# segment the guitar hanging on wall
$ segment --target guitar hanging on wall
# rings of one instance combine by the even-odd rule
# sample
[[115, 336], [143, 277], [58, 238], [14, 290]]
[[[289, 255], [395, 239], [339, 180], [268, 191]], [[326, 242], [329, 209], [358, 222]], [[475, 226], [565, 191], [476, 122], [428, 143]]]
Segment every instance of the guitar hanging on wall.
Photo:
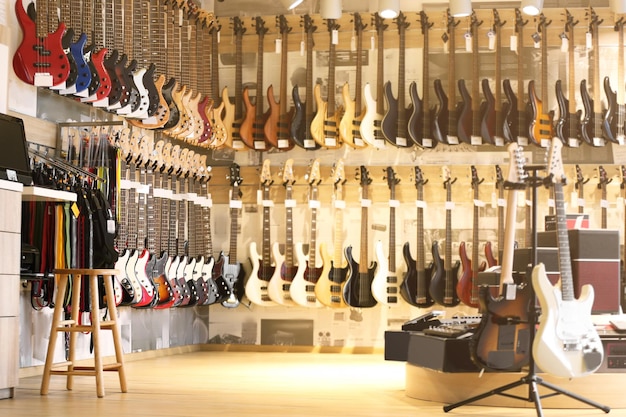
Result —
[[478, 366], [494, 370], [519, 370], [528, 362], [530, 354], [530, 333], [531, 327], [528, 314], [533, 298], [530, 284], [526, 282], [515, 283], [513, 276], [513, 262], [515, 242], [515, 231], [518, 190], [524, 190], [525, 182], [524, 159], [521, 146], [514, 142], [507, 146], [510, 157], [509, 172], [504, 186], [508, 189], [506, 216], [506, 225], [500, 271], [500, 285], [497, 297], [493, 297], [489, 286], [481, 286], [479, 293], [481, 321], [470, 342], [471, 358]]
[[610, 80], [607, 75], [604, 79], [604, 85], [605, 93], [607, 98], [608, 108], [605, 114], [602, 127], [605, 137], [613, 143], [624, 144], [624, 139], [626, 131], [626, 104], [624, 96], [624, 27], [625, 21], [623, 15], [615, 21], [614, 29], [618, 34], [618, 55], [617, 92], [613, 92], [610, 86]]
[[[496, 181], [497, 200], [496, 198], [497, 210], [498, 227], [497, 232], [497, 250], [499, 251], [503, 249], [504, 235], [504, 209], [505, 205], [504, 194], [504, 180], [502, 171], [499, 165], [496, 165]], [[493, 253], [492, 243], [489, 240], [485, 245], [485, 257], [487, 261], [487, 267], [491, 268], [499, 263]]]
[[599, 166], [598, 169], [599, 182], [597, 186], [601, 193], [601, 198], [600, 202], [601, 208], [601, 228], [606, 230], [607, 226], [607, 213], [609, 204], [607, 198], [607, 185], [612, 182], [613, 179], [608, 177], [607, 173], [603, 166]]
[[471, 37], [472, 53], [472, 90], [471, 97], [468, 91], [464, 79], [458, 80], [459, 91], [462, 99], [458, 119], [458, 132], [459, 140], [465, 143], [473, 145], [482, 145], [481, 126], [481, 102], [479, 98], [480, 94], [479, 72], [480, 66], [479, 59], [478, 28], [482, 25], [483, 21], [478, 21], [474, 11], [470, 18], [470, 29], [468, 33]]
[[552, 285], [546, 274], [544, 263], [540, 263], [533, 268], [532, 281], [541, 309], [539, 324], [533, 345], [533, 356], [537, 365], [542, 371], [555, 376], [570, 378], [584, 376], [597, 370], [603, 362], [603, 345], [591, 319], [591, 310], [594, 299], [594, 290], [590, 284], [583, 285], [578, 300], [574, 294], [574, 286], [570, 255], [569, 242], [566, 220], [563, 184], [565, 180], [561, 156], [562, 142], [556, 137], [552, 142], [548, 162], [548, 176], [547, 181], [554, 189], [554, 197], [556, 213], [556, 231], [560, 276], [560, 289]]

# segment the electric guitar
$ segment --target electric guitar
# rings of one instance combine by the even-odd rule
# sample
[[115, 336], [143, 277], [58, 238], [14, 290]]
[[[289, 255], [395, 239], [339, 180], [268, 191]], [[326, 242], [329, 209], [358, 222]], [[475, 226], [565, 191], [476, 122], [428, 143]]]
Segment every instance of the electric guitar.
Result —
[[581, 96], [583, 103], [584, 115], [581, 124], [581, 138], [588, 144], [592, 146], [605, 146], [605, 139], [603, 138], [602, 125], [604, 118], [600, 94], [600, 56], [598, 27], [604, 20], [599, 18], [592, 7], [590, 7], [589, 16], [589, 29], [592, 39], [592, 48], [590, 52], [589, 75], [593, 90], [593, 99], [589, 94], [587, 87], [586, 80], [582, 80], [580, 86]]
[[307, 179], [309, 183], [309, 207], [311, 215], [310, 226], [310, 238], [308, 248], [308, 254], [305, 255], [303, 245], [301, 242], [296, 243], [295, 249], [298, 265], [307, 265], [303, 271], [300, 267], [291, 284], [290, 289], [291, 297], [296, 304], [306, 307], [321, 307], [323, 304], [315, 297], [315, 287], [322, 274], [324, 268], [323, 264], [318, 266], [317, 260], [322, 258], [318, 257], [317, 234], [318, 210], [320, 207], [320, 202], [318, 198], [318, 187], [321, 182], [319, 164], [319, 159], [315, 159], [312, 163], [307, 174]]
[[434, 90], [439, 102], [434, 114], [432, 130], [433, 137], [439, 142], [444, 144], [453, 145], [459, 144], [457, 129], [456, 89], [455, 84], [457, 81], [455, 75], [455, 51], [456, 47], [455, 34], [455, 28], [460, 24], [447, 10], [446, 15], [447, 19], [447, 30], [442, 36], [443, 42], [448, 44], [448, 88], [451, 96], [448, 98], [444, 90], [440, 79], [434, 80]]
[[475, 166], [471, 166], [472, 179], [471, 183], [474, 192], [472, 250], [472, 256], [471, 261], [467, 255], [466, 242], [461, 242], [459, 249], [459, 253], [463, 270], [462, 274], [457, 283], [456, 292], [461, 302], [470, 307], [478, 307], [478, 287], [476, 283], [478, 277], [478, 273], [485, 270], [486, 266], [485, 262], [479, 263], [479, 228], [480, 206], [479, 186], [485, 179], [479, 179]]
[[334, 209], [333, 246], [333, 255], [329, 254], [326, 243], [321, 243], [320, 248], [324, 267], [321, 276], [315, 286], [315, 294], [317, 299], [326, 306], [333, 308], [342, 308], [346, 307], [342, 294], [342, 287], [346, 279], [348, 268], [346, 263], [344, 267], [343, 248], [344, 233], [343, 228], [343, 211], [345, 208], [345, 202], [343, 199], [343, 186], [346, 182], [344, 168], [344, 163], [343, 159], [339, 159], [334, 166], [332, 176], [334, 187], [333, 205]]
[[87, 102], [89, 103], [100, 102], [108, 97], [112, 88], [112, 82], [109, 76], [109, 72], [105, 66], [104, 61], [109, 49], [102, 47], [103, 43], [102, 13], [103, 9], [102, 0], [96, 0], [95, 2], [83, 2], [84, 27], [87, 31], [92, 34], [91, 44], [86, 47], [86, 51], [92, 76], [92, 80], [88, 90], [89, 96], [81, 99], [81, 102]]
[[345, 248], [345, 254], [349, 268], [347, 277], [343, 287], [343, 297], [346, 304], [352, 307], [358, 307], [362, 308], [373, 307], [377, 304], [377, 300], [373, 297], [372, 290], [372, 284], [377, 266], [376, 261], [368, 265], [368, 249], [369, 243], [368, 234], [369, 218], [368, 214], [371, 201], [369, 198], [369, 186], [372, 181], [365, 166], [359, 167], [359, 173], [361, 189], [361, 226], [360, 255], [360, 263], [356, 262], [352, 255], [352, 244]]
[[303, 273], [307, 264], [295, 265], [293, 234], [293, 212], [296, 202], [293, 198], [293, 187], [295, 180], [293, 170], [293, 159], [288, 159], [284, 164], [281, 177], [286, 190], [285, 197], [285, 244], [284, 255], [280, 250], [280, 246], [278, 242], [274, 242], [272, 250], [276, 266], [274, 273], [271, 278], [268, 287], [269, 298], [278, 304], [287, 306], [296, 305], [290, 294], [290, 286], [297, 273]]
[[362, 77], [363, 45], [362, 34], [367, 25], [363, 23], [362, 19], [359, 13], [354, 13], [354, 35], [356, 39], [356, 72], [355, 95], [355, 100], [353, 101], [350, 96], [350, 90], [349, 85], [346, 81], [342, 89], [342, 95], [345, 109], [339, 125], [339, 134], [342, 141], [353, 148], [363, 148], [367, 146], [367, 142], [362, 139], [359, 127], [364, 114], [362, 102]]
[[223, 120], [223, 114], [225, 106], [223, 101], [221, 101], [219, 91], [219, 34], [221, 30], [221, 25], [214, 18], [209, 30], [211, 37], [211, 54], [210, 89], [213, 95], [213, 104], [209, 110], [208, 114], [213, 130], [212, 129], [213, 136], [209, 145], [212, 148], [221, 148], [225, 143], [227, 139], [227, 132]]
[[371, 288], [373, 297], [380, 303], [386, 305], [394, 305], [398, 303], [398, 274], [396, 266], [396, 208], [399, 207], [399, 202], [396, 198], [396, 186], [400, 181], [392, 167], [387, 167], [385, 178], [387, 181], [390, 192], [389, 209], [390, 214], [389, 221], [389, 226], [388, 259], [384, 254], [382, 242], [378, 241], [375, 246], [375, 252], [378, 263], [378, 268], [373, 280]]
[[574, 21], [574, 19], [570, 12], [566, 9], [566, 19], [565, 30], [561, 36], [568, 40], [568, 81], [569, 99], [565, 99], [560, 79], [556, 83], [556, 96], [559, 109], [559, 118], [556, 124], [556, 136], [562, 141], [564, 145], [571, 147], [576, 147], [580, 146], [580, 140], [581, 110], [576, 111], [575, 90], [575, 79], [574, 28], [579, 22], [578, 20]]
[[242, 204], [240, 186], [242, 182], [240, 175], [240, 168], [238, 164], [234, 163], [230, 166], [229, 175], [231, 187], [230, 214], [231, 218], [230, 237], [230, 248], [228, 256], [221, 252], [221, 258], [222, 270], [221, 277], [226, 282], [228, 289], [228, 296], [224, 299], [220, 301], [223, 306], [229, 308], [235, 308], [239, 306], [244, 290], [244, 271], [240, 263], [237, 259], [237, 251], [238, 247], [237, 240], [238, 222]]
[[276, 18], [280, 34], [281, 62], [279, 103], [276, 103], [273, 92], [273, 86], [268, 87], [268, 100], [270, 108], [268, 117], [264, 127], [264, 133], [267, 140], [274, 148], [285, 151], [292, 149], [296, 144], [291, 140], [289, 132], [290, 123], [294, 113], [293, 108], [287, 111], [287, 66], [288, 44], [288, 35], [292, 30], [283, 14]]
[[563, 143], [559, 140], [553, 138], [548, 161], [548, 178], [554, 189], [557, 229], [556, 233], [560, 271], [560, 289], [552, 285], [547, 276], [544, 265], [540, 263], [533, 268], [532, 281], [541, 309], [539, 324], [532, 348], [535, 362], [542, 371], [555, 376], [569, 378], [584, 376], [597, 370], [603, 362], [603, 345], [591, 319], [591, 310], [594, 298], [594, 291], [592, 286], [588, 284], [582, 286], [579, 298], [575, 299], [566, 219], [563, 186], [565, 179], [561, 157], [561, 150]]
[[[395, 20], [398, 28], [399, 38], [399, 59], [398, 98], [395, 99], [391, 90], [391, 82], [387, 81], [384, 88], [384, 95], [387, 106], [387, 110], [381, 122], [381, 130], [386, 140], [391, 144], [397, 147], [403, 148], [410, 147], [412, 144], [409, 140], [408, 128], [409, 130], [408, 121], [420, 110], [411, 105], [405, 109], [405, 80], [406, 76], [405, 69], [405, 56], [406, 30], [410, 24], [406, 20], [406, 16], [401, 12]], [[410, 90], [414, 98], [417, 96], [416, 87], [412, 82]], [[416, 136], [415, 131], [412, 136]]]
[[273, 202], [270, 198], [270, 189], [273, 183], [270, 167], [270, 160], [266, 159], [263, 164], [260, 176], [261, 187], [263, 196], [262, 203], [263, 210], [262, 225], [262, 254], [259, 255], [256, 242], [251, 242], [249, 248], [250, 258], [252, 266], [252, 270], [245, 285], [245, 294], [252, 303], [263, 306], [269, 306], [277, 304], [269, 298], [268, 289], [269, 282], [276, 270], [276, 266], [273, 262], [271, 253], [270, 232], [271, 209]]
[[622, 15], [618, 20], [616, 15], [616, 21], [613, 29], [618, 33], [618, 64], [617, 81], [618, 87], [616, 92], [613, 92], [610, 85], [610, 80], [607, 75], [604, 79], [604, 85], [605, 93], [607, 98], [608, 108], [605, 114], [602, 126], [605, 137], [613, 143], [624, 144], [624, 140], [626, 124], [626, 105], [624, 97], [624, 19]]
[[341, 118], [342, 109], [336, 107], [335, 96], [336, 85], [335, 80], [336, 52], [336, 44], [338, 40], [338, 30], [340, 26], [335, 19], [326, 19], [327, 26], [329, 34], [328, 77], [327, 97], [326, 101], [323, 100], [321, 90], [323, 86], [319, 83], [316, 84], [313, 92], [317, 106], [317, 111], [314, 118], [311, 123], [311, 135], [317, 144], [328, 149], [337, 149], [342, 146], [342, 142], [339, 136], [338, 128]]
[[292, 140], [300, 147], [307, 150], [315, 150], [321, 147], [313, 138], [310, 127], [315, 116], [315, 110], [313, 96], [313, 48], [314, 44], [313, 35], [317, 28], [309, 14], [302, 16], [301, 25], [306, 35], [306, 95], [307, 101], [303, 105], [299, 92], [299, 86], [295, 85], [292, 91], [292, 96], [295, 110], [290, 127], [290, 135]]
[[424, 227], [424, 209], [426, 205], [424, 198], [424, 186], [429, 180], [424, 178], [420, 168], [416, 166], [414, 169], [414, 179], [417, 192], [416, 200], [417, 214], [417, 224], [416, 259], [411, 258], [409, 241], [405, 243], [403, 249], [403, 253], [407, 269], [400, 287], [400, 294], [406, 302], [416, 307], [424, 308], [432, 306], [435, 302], [429, 293], [429, 287], [432, 274], [433, 263], [431, 261], [426, 267], [425, 260]]
[[542, 36], [541, 43], [541, 95], [537, 94], [534, 80], [529, 81], [528, 89], [530, 109], [531, 109], [529, 131], [529, 139], [533, 144], [547, 148], [554, 134], [554, 129], [553, 122], [554, 112], [549, 110], [548, 114], [544, 112], [543, 103], [547, 103], [548, 68], [547, 57], [548, 42], [547, 33], [547, 27], [551, 24], [552, 20], [548, 21], [542, 12], [539, 18], [538, 31], [538, 36]]
[[515, 282], [513, 275], [513, 264], [518, 190], [523, 190], [525, 186], [524, 160], [521, 147], [515, 142], [511, 142], [507, 147], [510, 157], [509, 172], [504, 186], [507, 190], [506, 217], [506, 225], [502, 254], [500, 270], [500, 285], [497, 297], [493, 297], [490, 286], [481, 286], [479, 290], [481, 319], [479, 326], [470, 341], [470, 352], [472, 360], [481, 368], [503, 371], [519, 370], [528, 363], [530, 356], [530, 332], [533, 325], [529, 321], [529, 312], [533, 305], [532, 289], [529, 282]]
[[243, 87], [242, 78], [242, 69], [243, 51], [242, 46], [243, 36], [247, 30], [243, 25], [242, 20], [237, 16], [232, 18], [233, 31], [235, 42], [235, 104], [231, 103], [229, 98], [227, 86], [222, 89], [222, 101], [224, 105], [224, 116], [222, 120], [226, 130], [226, 139], [224, 145], [237, 151], [243, 151], [248, 149], [240, 138], [240, 129], [244, 114], [244, 108], [242, 98], [241, 100]]
[[[498, 251], [502, 250], [504, 239], [504, 209], [505, 205], [504, 194], [504, 180], [502, 171], [499, 165], [496, 165], [496, 176], [497, 206], [497, 217], [498, 221], [497, 238], [497, 247]], [[495, 257], [491, 242], [487, 242], [485, 245], [485, 256], [487, 263], [487, 267], [490, 268], [497, 265], [498, 262]]]
[[598, 167], [599, 178], [599, 182], [597, 186], [601, 193], [601, 228], [606, 230], [607, 226], [607, 211], [608, 207], [607, 192], [607, 185], [612, 182], [613, 178], [608, 178], [607, 173], [603, 166]]
[[388, 25], [384, 23], [384, 19], [377, 13], [375, 13], [373, 19], [377, 35], [377, 64], [376, 101], [372, 96], [370, 83], [365, 84], [363, 93], [365, 101], [365, 112], [361, 121], [359, 130], [362, 138], [367, 144], [376, 148], [383, 148], [386, 142], [380, 127], [381, 122], [384, 115], [384, 58], [384, 31], [387, 29]]
[[[584, 185], [590, 180], [589, 178], [585, 179], [582, 170], [578, 164], [575, 166], [577, 179], [575, 184], [575, 188], [577, 191], [577, 201], [578, 213], [584, 213], [585, 204], [584, 193]], [[598, 184], [598, 188], [600, 188], [600, 184]]]
[[462, 99], [458, 117], [458, 135], [460, 140], [465, 143], [473, 145], [482, 145], [481, 126], [481, 103], [479, 99], [480, 88], [479, 77], [479, 59], [480, 55], [478, 49], [478, 27], [484, 22], [478, 20], [474, 11], [470, 18], [470, 29], [472, 49], [472, 94], [470, 95], [465, 84], [465, 80], [461, 78], [458, 82], [459, 91]]
[[452, 200], [452, 185], [456, 182], [456, 178], [452, 179], [450, 171], [447, 166], [442, 167], [444, 182], [444, 187], [446, 190], [446, 203], [445, 207], [446, 213], [445, 262], [440, 258], [438, 243], [433, 241], [432, 250], [433, 264], [432, 275], [429, 288], [429, 292], [431, 296], [437, 304], [448, 307], [452, 307], [458, 305], [460, 300], [456, 292], [456, 288], [458, 281], [458, 270], [461, 263], [457, 260], [452, 264], [452, 229], [451, 225], [452, 211], [454, 207]]
[[258, 38], [257, 63], [256, 98], [254, 106], [250, 101], [248, 86], [244, 88], [242, 98], [246, 109], [244, 118], [240, 128], [240, 138], [248, 148], [262, 152], [271, 149], [271, 144], [265, 139], [264, 127], [268, 116], [263, 109], [263, 47], [264, 37], [268, 30], [265, 26], [264, 20], [260, 17], [255, 17], [254, 24]]
[[50, 87], [62, 84], [68, 79], [70, 68], [68, 58], [64, 52], [62, 44], [62, 38], [66, 28], [65, 22], [60, 21], [55, 32], [49, 33], [46, 23], [48, 2], [42, 2], [38, 5], [35, 22], [30, 18], [23, 5], [22, 1], [15, 1], [15, 10], [17, 19], [23, 34], [22, 40], [13, 57], [13, 68], [18, 78], [26, 83], [37, 86]]

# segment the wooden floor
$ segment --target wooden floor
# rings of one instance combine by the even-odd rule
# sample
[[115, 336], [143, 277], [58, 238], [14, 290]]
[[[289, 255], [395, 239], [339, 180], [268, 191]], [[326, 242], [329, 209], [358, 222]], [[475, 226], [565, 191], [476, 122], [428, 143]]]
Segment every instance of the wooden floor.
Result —
[[[65, 391], [63, 376], [52, 376], [49, 396], [39, 396], [40, 376], [22, 378], [14, 399], [0, 400], [0, 416], [23, 417], [43, 416], [84, 417], [107, 416], [111, 417], [134, 416], [166, 417], [179, 416], [254, 416], [258, 417], [295, 416], [416, 416], [488, 416], [517, 417], [538, 415], [534, 409], [498, 408], [474, 406], [464, 406], [444, 414], [442, 404], [411, 399], [405, 395], [405, 363], [384, 361], [380, 354], [357, 354], [249, 352], [209, 352], [203, 351], [126, 363], [129, 393], [120, 393], [116, 373], [107, 374], [105, 379], [106, 397], [101, 399], [96, 398], [94, 377], [77, 378], [74, 391]], [[605, 415], [598, 409], [570, 410], [544, 409], [544, 416], [572, 417]], [[610, 415], [626, 417], [626, 410], [612, 410]]]

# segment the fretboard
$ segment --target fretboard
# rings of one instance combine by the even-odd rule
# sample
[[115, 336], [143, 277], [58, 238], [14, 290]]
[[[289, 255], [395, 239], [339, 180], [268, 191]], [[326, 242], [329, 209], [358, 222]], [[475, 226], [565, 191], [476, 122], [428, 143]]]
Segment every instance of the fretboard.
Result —
[[[316, 252], [317, 218], [317, 208], [312, 206], [311, 211], [311, 215], [310, 234], [311, 232], [309, 243], [308, 262], [310, 267], [309, 269], [309, 273], [313, 274], [316, 263]], [[311, 201], [317, 201], [318, 197], [318, 187], [315, 185], [311, 185]]]
[[558, 256], [559, 262], [560, 274], [562, 297], [563, 301], [570, 301], [574, 300], [573, 276], [572, 276], [569, 241], [564, 200], [563, 186], [558, 180], [554, 185], [556, 216]]
[[[285, 208], [286, 216], [286, 222], [285, 227], [286, 231], [285, 250], [285, 264], [288, 268], [294, 265], [293, 246], [293, 210], [292, 206], [287, 204]], [[289, 182], [286, 186], [286, 200], [292, 200], [293, 196], [293, 187]]]
[[[389, 272], [396, 272], [396, 256], [395, 252], [396, 248], [396, 210], [394, 204], [390, 205], [389, 234]], [[390, 200], [395, 202], [396, 195], [395, 184], [392, 184], [390, 188]]]
[[[342, 263], [343, 245], [343, 208], [337, 206], [334, 211], [334, 252], [333, 261], [336, 268], [340, 267]], [[335, 202], [339, 201], [343, 202], [342, 185], [338, 184], [337, 183], [335, 193]]]
[[[369, 241], [368, 236], [368, 227], [369, 223], [368, 212], [368, 204], [362, 204], [361, 215], [361, 239], [360, 246], [359, 269], [359, 273], [367, 273], [369, 264], [368, 263], [368, 254], [369, 250], [368, 245]], [[368, 185], [362, 185], [362, 196], [363, 200], [368, 200]]]
[[[265, 265], [270, 265], [272, 261], [271, 256], [271, 241], [270, 243], [271, 235], [270, 212], [271, 210], [269, 204], [263, 205], [263, 231], [262, 240], [262, 263]], [[263, 200], [270, 202], [270, 184], [263, 185]]]
[[[237, 240], [238, 225], [239, 215], [240, 209], [236, 207], [230, 207], [231, 226], [230, 233], [229, 262], [234, 265], [237, 261]], [[232, 200], [235, 201], [239, 200], [239, 186], [235, 184], [232, 188]]]

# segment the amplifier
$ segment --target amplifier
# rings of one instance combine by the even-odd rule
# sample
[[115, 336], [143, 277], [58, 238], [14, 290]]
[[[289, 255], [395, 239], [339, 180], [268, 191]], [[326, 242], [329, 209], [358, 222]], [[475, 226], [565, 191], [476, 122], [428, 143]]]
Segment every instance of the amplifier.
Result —
[[626, 372], [626, 339], [605, 338], [601, 338], [604, 350], [604, 360], [600, 367], [596, 372], [603, 373], [622, 373]]

